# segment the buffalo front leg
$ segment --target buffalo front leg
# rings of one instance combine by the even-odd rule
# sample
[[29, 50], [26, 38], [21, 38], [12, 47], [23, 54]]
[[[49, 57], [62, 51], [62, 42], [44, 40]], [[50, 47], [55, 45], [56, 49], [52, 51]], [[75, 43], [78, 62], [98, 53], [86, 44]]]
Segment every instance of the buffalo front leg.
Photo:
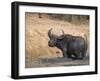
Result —
[[67, 57], [68, 59], [67, 50], [68, 49], [63, 49], [62, 51], [64, 59], [65, 58]]
[[64, 52], [63, 50], [63, 57], [68, 57], [65, 50]]

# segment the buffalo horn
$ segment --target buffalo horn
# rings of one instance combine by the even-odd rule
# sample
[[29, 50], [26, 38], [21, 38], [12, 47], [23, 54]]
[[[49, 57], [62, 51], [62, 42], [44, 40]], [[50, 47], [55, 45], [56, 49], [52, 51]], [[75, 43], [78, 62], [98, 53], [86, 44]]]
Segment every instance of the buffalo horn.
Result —
[[52, 27], [50, 30], [49, 28], [48, 35], [51, 39], [52, 36], [51, 31], [52, 31]]

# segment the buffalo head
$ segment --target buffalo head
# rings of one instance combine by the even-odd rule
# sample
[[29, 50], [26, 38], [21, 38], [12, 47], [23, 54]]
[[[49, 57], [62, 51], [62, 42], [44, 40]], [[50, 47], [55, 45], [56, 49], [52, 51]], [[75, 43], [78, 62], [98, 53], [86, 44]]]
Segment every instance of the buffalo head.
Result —
[[62, 40], [65, 36], [63, 29], [62, 31], [62, 35], [58, 36], [54, 34], [51, 33], [52, 29], [52, 27], [48, 32], [48, 36], [50, 40], [49, 40], [48, 44], [51, 48], [52, 47], [56, 46], [57, 43]]

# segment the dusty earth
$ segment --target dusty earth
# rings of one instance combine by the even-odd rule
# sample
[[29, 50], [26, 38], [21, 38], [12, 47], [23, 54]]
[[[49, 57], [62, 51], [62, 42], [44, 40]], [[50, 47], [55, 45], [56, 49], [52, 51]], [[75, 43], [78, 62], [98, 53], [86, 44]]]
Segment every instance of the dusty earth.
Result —
[[[89, 24], [75, 24], [70, 22], [57, 20], [50, 19], [47, 15], [43, 14], [41, 19], [40, 17], [39, 19], [38, 14], [30, 13], [26, 13], [25, 16], [25, 23], [26, 27], [25, 40], [26, 40], [25, 45], [26, 46], [25, 49], [26, 53], [25, 51], [25, 66], [26, 68], [41, 67], [58, 66], [71, 66], [75, 65], [73, 66], [80, 65], [88, 65], [89, 63], [89, 48], [88, 48], [86, 56], [84, 59], [85, 60], [74, 60], [74, 61], [70, 59], [67, 59], [62, 57], [62, 53], [58, 48], [54, 47], [52, 48], [48, 46], [48, 42], [49, 38], [48, 39], [48, 34], [47, 34], [49, 29], [52, 28], [53, 28], [52, 34], [53, 33], [59, 35], [61, 34], [61, 29], [63, 29], [66, 35], [67, 34], [71, 34], [77, 36], [81, 36], [85, 38], [84, 35], [86, 35], [88, 39], [89, 40]], [[89, 44], [89, 41], [88, 42], [87, 40], [88, 44]]]

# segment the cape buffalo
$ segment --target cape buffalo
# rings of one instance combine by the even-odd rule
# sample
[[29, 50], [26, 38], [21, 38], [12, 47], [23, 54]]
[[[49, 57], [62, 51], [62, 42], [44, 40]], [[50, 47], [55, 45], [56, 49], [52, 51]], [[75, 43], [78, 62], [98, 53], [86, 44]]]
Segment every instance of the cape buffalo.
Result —
[[48, 36], [50, 40], [49, 41], [48, 43], [49, 47], [55, 47], [59, 48], [62, 52], [63, 53], [63, 57], [65, 57], [73, 59], [83, 59], [86, 53], [87, 49], [87, 42], [83, 37], [79, 36], [75, 36], [68, 34], [64, 34], [64, 32], [62, 29], [62, 35], [58, 36], [51, 33], [52, 29], [52, 27], [48, 32]]

